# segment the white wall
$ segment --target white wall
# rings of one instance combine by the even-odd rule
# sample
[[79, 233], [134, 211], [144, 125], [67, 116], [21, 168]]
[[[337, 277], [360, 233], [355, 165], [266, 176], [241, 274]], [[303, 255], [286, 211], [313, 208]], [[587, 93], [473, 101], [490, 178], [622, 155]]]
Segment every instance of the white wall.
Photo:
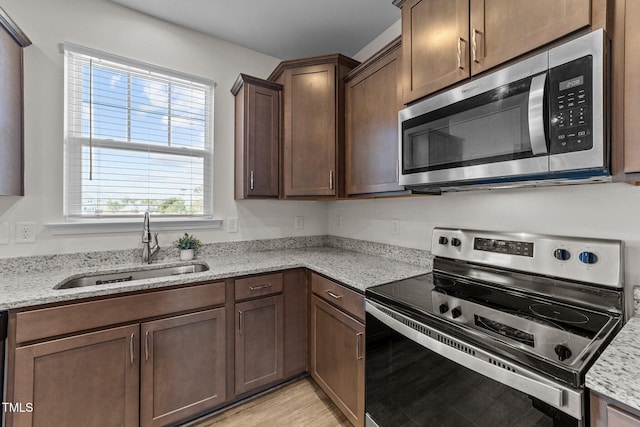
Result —
[[[58, 45], [66, 41], [211, 79], [217, 82], [215, 93], [215, 148], [214, 174], [215, 183], [214, 208], [216, 218], [239, 217], [239, 232], [230, 234], [223, 230], [197, 230], [197, 235], [205, 242], [326, 234], [327, 205], [321, 202], [265, 202], [245, 201], [237, 203], [233, 200], [233, 151], [234, 99], [229, 90], [240, 72], [265, 78], [280, 60], [149, 17], [105, 0], [3, 0], [2, 7], [31, 39], [34, 44], [25, 50], [25, 197], [0, 197], [0, 223], [10, 224], [10, 241], [8, 245], [0, 245], [0, 257], [140, 247], [140, 233], [54, 237], [42, 224], [62, 221], [63, 170], [63, 58]], [[36, 244], [15, 243], [14, 230], [16, 221], [31, 221], [39, 224]], [[178, 236], [179, 232], [160, 234], [160, 243], [166, 245]], [[294, 218], [298, 215], [304, 216], [304, 230], [294, 230]]]

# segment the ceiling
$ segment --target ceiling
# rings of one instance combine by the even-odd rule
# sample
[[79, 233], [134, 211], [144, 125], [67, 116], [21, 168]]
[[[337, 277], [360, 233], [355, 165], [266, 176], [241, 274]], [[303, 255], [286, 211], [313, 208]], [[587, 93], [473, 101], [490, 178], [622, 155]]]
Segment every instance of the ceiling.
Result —
[[348, 56], [354, 55], [400, 18], [400, 10], [393, 5], [391, 0], [181, 0], [110, 0], [117, 3], [158, 18], [199, 31], [241, 46], [284, 60], [333, 53], [342, 53]]

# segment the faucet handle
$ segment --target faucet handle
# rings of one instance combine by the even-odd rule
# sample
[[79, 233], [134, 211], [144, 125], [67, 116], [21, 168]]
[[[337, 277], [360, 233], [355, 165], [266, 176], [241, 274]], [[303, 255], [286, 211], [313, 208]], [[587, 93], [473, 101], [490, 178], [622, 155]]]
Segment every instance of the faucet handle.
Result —
[[159, 247], [158, 238], [158, 233], [156, 232], [157, 233], [153, 233], [154, 245], [157, 247]]

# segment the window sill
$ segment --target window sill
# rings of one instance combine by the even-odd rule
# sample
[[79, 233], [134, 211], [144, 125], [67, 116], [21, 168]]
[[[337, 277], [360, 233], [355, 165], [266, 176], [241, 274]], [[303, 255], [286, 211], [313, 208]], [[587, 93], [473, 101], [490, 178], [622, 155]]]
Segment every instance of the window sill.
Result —
[[[58, 223], [50, 223], [44, 224], [49, 230], [52, 235], [67, 235], [90, 234], [115, 233], [138, 232], [142, 232], [142, 219], [137, 220], [81, 220]], [[151, 223], [151, 228], [152, 232], [159, 231], [183, 230], [202, 229], [218, 229], [222, 227], [223, 221], [216, 219], [162, 219], [152, 218]]]

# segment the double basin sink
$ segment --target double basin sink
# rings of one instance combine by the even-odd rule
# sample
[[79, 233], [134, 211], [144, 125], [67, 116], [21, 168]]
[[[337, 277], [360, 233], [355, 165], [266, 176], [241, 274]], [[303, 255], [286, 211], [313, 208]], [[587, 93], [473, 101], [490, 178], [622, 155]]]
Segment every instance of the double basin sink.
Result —
[[208, 265], [201, 263], [162, 267], [147, 268], [141, 267], [109, 273], [93, 273], [81, 276], [69, 278], [58, 285], [53, 289], [67, 289], [126, 282], [137, 280], [172, 276], [203, 272], [209, 270]]

